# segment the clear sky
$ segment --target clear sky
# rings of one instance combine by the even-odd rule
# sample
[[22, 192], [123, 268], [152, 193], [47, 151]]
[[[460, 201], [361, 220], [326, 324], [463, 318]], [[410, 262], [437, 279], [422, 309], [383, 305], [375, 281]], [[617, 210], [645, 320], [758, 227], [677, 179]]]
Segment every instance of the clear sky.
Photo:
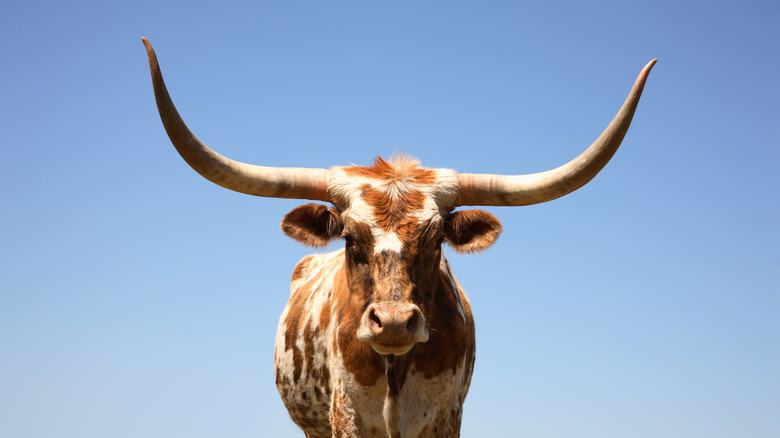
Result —
[[774, 1], [530, 2], [200, 1], [66, 2], [6, 0], [0, 10], [0, 146], [2, 153], [0, 208], [0, 437], [302, 437], [283, 407], [273, 383], [273, 345], [278, 317], [288, 297], [290, 272], [309, 250], [282, 235], [277, 224], [299, 201], [256, 198], [224, 190], [201, 178], [180, 159], [166, 137], [154, 105], [142, 35], [154, 44], [171, 93], [188, 125], [210, 146], [233, 159], [264, 165], [320, 167], [370, 163], [374, 156], [406, 151], [429, 166], [478, 173], [532, 173], [561, 165], [585, 149], [615, 115], [642, 66], [658, 57], [633, 124], [618, 154], [592, 183], [565, 198], [533, 207], [489, 209], [506, 227], [496, 246], [479, 255], [447, 255], [472, 301], [477, 327], [477, 363], [463, 419], [463, 437], [780, 437], [780, 31], [780, 3]]

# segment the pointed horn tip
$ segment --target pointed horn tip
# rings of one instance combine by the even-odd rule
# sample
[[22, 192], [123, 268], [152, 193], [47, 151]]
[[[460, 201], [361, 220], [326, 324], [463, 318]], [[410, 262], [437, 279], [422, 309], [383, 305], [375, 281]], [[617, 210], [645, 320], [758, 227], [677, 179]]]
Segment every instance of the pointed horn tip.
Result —
[[151, 44], [147, 38], [146, 37], [142, 37], [142, 41], [145, 47], [148, 54], [154, 54], [154, 50]]
[[149, 41], [146, 37], [142, 37], [142, 41], [145, 47], [150, 67], [151, 70], [159, 69], [156, 56], [154, 49]]
[[657, 62], [657, 59], [652, 59], [640, 72], [637, 78], [635, 83], [635, 87], [639, 87], [638, 89], [641, 94], [641, 89], [643, 88], [646, 81], [649, 76], [649, 74], [652, 69]]
[[644, 68], [643, 71], [644, 74], [645, 72], [649, 73], [649, 72], [654, 66], [657, 62], [658, 61], [657, 58], [653, 58]]

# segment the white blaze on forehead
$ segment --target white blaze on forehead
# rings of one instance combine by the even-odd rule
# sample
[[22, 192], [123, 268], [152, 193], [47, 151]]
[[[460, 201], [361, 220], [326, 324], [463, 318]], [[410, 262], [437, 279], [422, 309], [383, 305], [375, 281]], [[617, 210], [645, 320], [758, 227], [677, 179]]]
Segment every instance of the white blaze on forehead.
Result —
[[403, 244], [395, 232], [384, 232], [376, 228], [372, 228], [372, 234], [374, 238], [374, 254], [378, 254], [384, 251], [399, 253], [403, 250]]

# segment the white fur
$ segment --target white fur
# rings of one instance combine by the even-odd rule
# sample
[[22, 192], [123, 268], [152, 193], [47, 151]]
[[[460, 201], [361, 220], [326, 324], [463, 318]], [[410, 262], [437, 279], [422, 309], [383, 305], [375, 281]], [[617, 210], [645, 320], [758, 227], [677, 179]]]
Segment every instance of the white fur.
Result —
[[374, 238], [374, 253], [378, 254], [384, 251], [399, 253], [403, 250], [403, 244], [395, 232], [383, 232], [377, 228], [372, 228], [372, 234]]

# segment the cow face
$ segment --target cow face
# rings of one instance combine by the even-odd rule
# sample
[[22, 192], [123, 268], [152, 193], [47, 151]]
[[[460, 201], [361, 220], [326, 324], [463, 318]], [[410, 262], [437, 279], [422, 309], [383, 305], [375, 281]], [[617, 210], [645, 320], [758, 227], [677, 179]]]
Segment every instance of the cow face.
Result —
[[426, 318], [435, 304], [440, 267], [442, 242], [446, 242], [457, 251], [469, 253], [484, 250], [494, 243], [502, 229], [499, 221], [489, 213], [479, 210], [453, 211], [452, 206], [458, 189], [457, 178], [454, 171], [422, 168], [416, 161], [397, 157], [391, 164], [378, 157], [373, 167], [345, 167], [332, 169], [327, 189], [334, 206], [307, 204], [293, 210], [282, 220], [282, 229], [289, 236], [309, 246], [325, 246], [331, 239], [342, 238], [345, 242], [344, 256], [351, 304], [359, 318], [356, 335], [359, 341], [368, 342], [377, 353], [384, 355], [399, 355], [407, 353], [416, 343], [428, 341]]

